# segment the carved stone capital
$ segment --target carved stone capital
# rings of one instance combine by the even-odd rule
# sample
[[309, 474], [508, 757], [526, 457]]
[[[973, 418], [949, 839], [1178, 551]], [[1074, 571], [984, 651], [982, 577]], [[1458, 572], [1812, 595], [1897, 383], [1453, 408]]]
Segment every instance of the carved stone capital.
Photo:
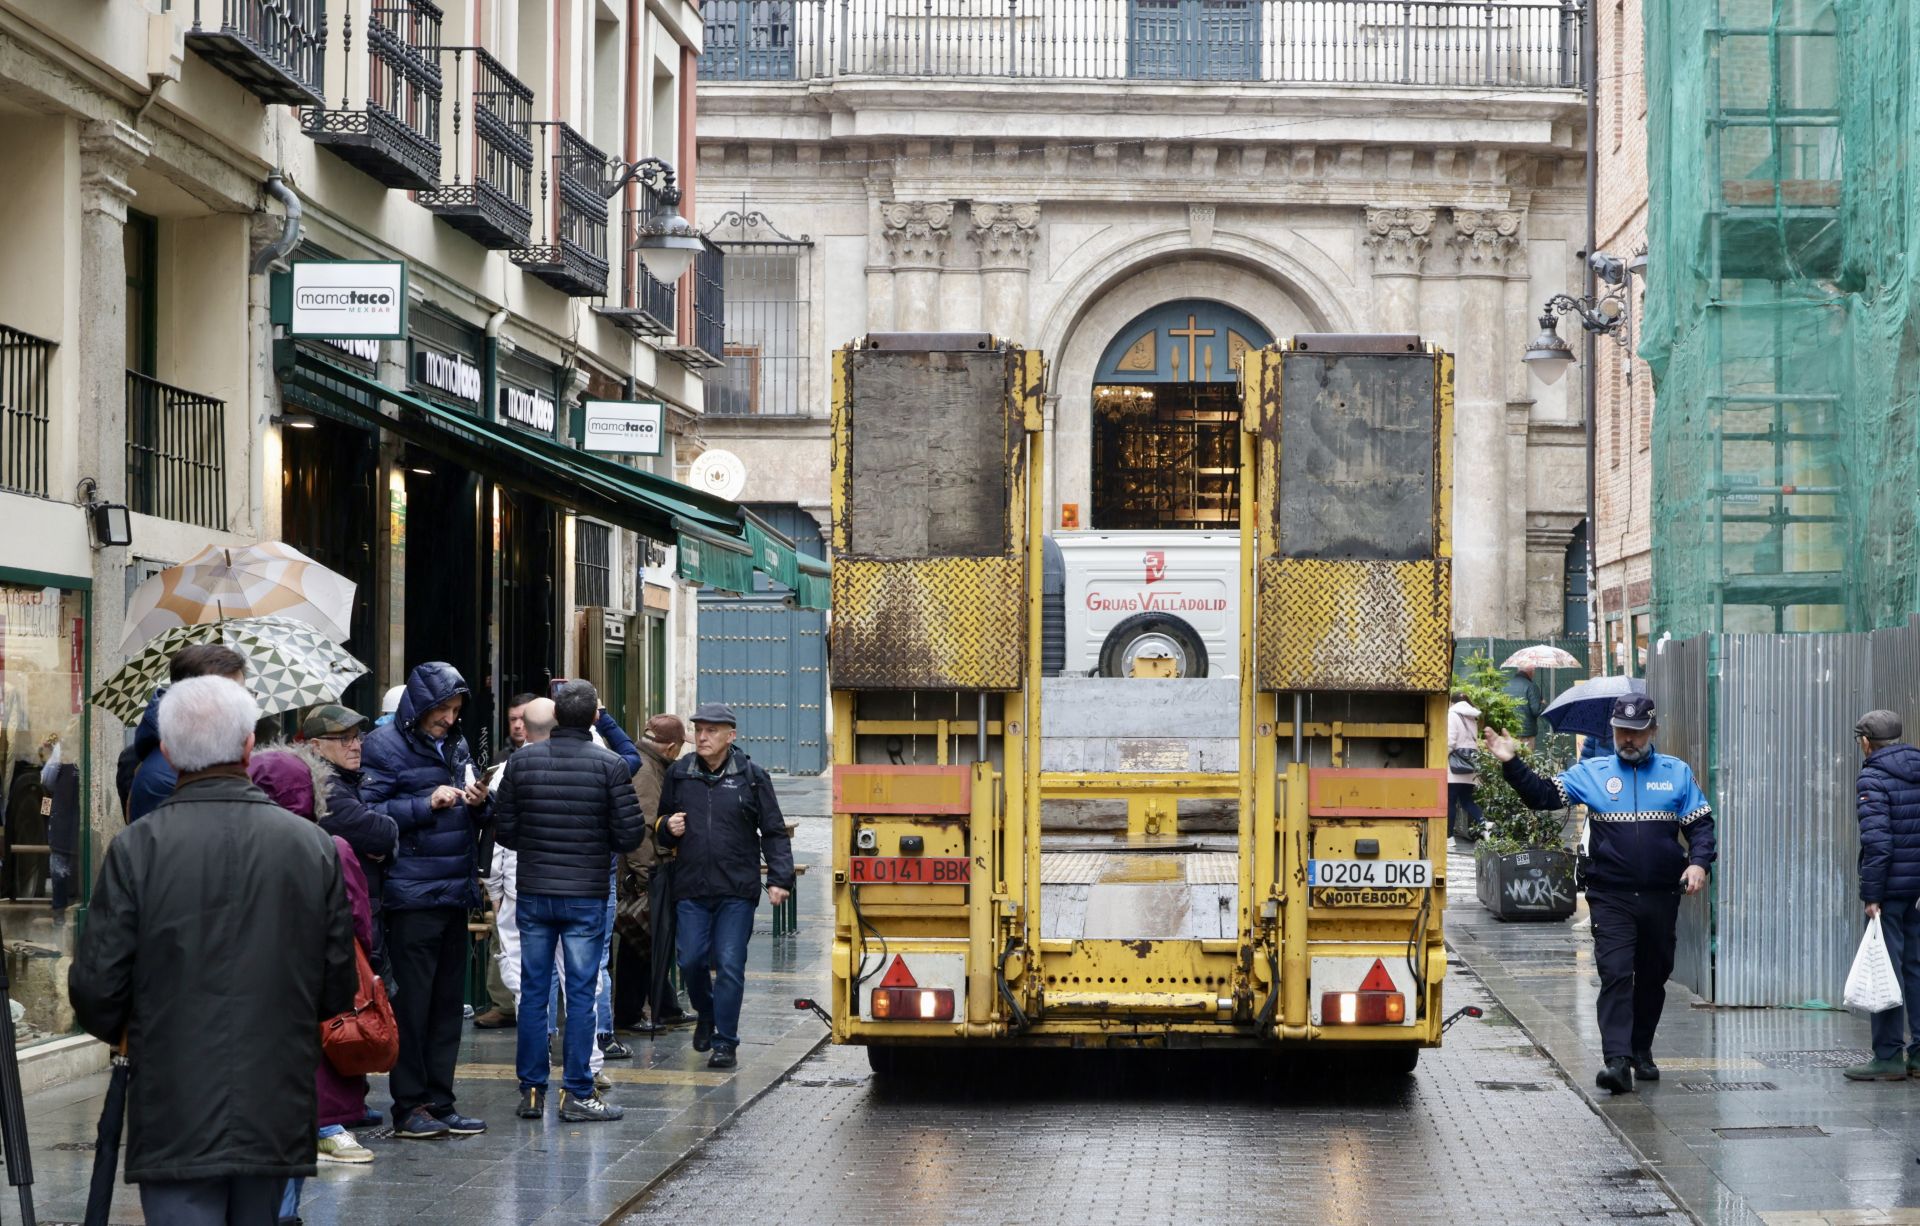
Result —
[[890, 201], [881, 206], [883, 235], [896, 270], [925, 269], [937, 270], [944, 266], [950, 249], [953, 206], [945, 202], [906, 202]]
[[128, 205], [137, 193], [126, 181], [127, 175], [151, 154], [152, 141], [128, 125], [115, 120], [85, 123], [80, 138], [82, 206], [84, 212], [104, 214], [124, 223]]
[[1371, 253], [1375, 272], [1379, 274], [1419, 276], [1431, 243], [1431, 234], [1436, 218], [1436, 210], [1429, 208], [1367, 206], [1367, 232], [1363, 241]]
[[1461, 274], [1504, 277], [1518, 274], [1523, 258], [1519, 232], [1524, 214], [1518, 211], [1454, 209], [1453, 213], [1454, 227], [1453, 240], [1459, 252]]
[[1027, 270], [1036, 235], [1041, 206], [1033, 202], [975, 202], [971, 205], [971, 230], [979, 251], [981, 268], [991, 270]]

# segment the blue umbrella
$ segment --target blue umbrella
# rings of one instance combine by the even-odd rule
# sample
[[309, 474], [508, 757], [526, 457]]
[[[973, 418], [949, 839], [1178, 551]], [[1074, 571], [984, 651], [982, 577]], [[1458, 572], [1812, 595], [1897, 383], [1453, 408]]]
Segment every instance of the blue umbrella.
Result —
[[1591, 679], [1570, 687], [1545, 708], [1542, 718], [1548, 721], [1556, 732], [1581, 734], [1597, 737], [1609, 736], [1612, 703], [1614, 699], [1629, 693], [1646, 694], [1645, 680], [1638, 677], [1604, 676]]

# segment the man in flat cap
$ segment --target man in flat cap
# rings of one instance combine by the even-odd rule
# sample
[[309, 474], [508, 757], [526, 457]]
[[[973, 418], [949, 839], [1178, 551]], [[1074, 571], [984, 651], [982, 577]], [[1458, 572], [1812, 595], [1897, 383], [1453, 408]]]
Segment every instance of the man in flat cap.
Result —
[[668, 768], [654, 822], [659, 846], [676, 854], [672, 875], [677, 929], [676, 956], [688, 996], [698, 1016], [692, 1044], [696, 1051], [710, 1051], [709, 1068], [727, 1069], [735, 1066], [747, 947], [762, 886], [760, 864], [764, 855], [767, 893], [774, 906], [784, 903], [796, 884], [789, 835], [768, 773], [734, 744], [738, 722], [728, 705], [704, 702], [692, 714], [695, 753], [679, 758]]
[[1595, 1084], [1616, 1094], [1633, 1091], [1635, 1079], [1658, 1080], [1660, 1073], [1650, 1050], [1665, 999], [1665, 984], [1674, 967], [1679, 896], [1703, 890], [1717, 851], [1712, 810], [1685, 762], [1653, 750], [1657, 727], [1655, 705], [1645, 693], [1616, 697], [1610, 716], [1615, 752], [1584, 760], [1552, 780], [1540, 778], [1518, 756], [1514, 738], [1489, 730], [1487, 750], [1501, 762], [1505, 779], [1529, 808], [1546, 811], [1581, 803], [1588, 807], [1586, 887], [1596, 967], [1602, 983], [1596, 1006], [1605, 1062]]
[[[1907, 1001], [1920, 1005], [1920, 907], [1920, 749], [1903, 742], [1901, 718], [1890, 710], [1873, 710], [1859, 718], [1853, 730], [1863, 759], [1857, 782], [1857, 814], [1860, 825], [1859, 877], [1861, 898], [1867, 917], [1880, 917], [1883, 940]], [[1920, 1075], [1920, 1026], [1911, 1007], [1896, 1006], [1870, 1016], [1874, 1060], [1842, 1070], [1845, 1077], [1854, 1081], [1897, 1080]]]

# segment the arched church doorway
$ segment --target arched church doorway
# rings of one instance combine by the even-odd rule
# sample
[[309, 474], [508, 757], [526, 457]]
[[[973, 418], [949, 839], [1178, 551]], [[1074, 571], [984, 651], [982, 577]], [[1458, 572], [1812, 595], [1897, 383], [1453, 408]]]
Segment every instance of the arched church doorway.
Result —
[[1090, 527], [1097, 530], [1230, 529], [1238, 527], [1240, 403], [1237, 380], [1245, 352], [1271, 344], [1271, 335], [1245, 312], [1205, 298], [1166, 302], [1136, 317], [1116, 334], [1098, 363], [1092, 390], [1092, 478]]

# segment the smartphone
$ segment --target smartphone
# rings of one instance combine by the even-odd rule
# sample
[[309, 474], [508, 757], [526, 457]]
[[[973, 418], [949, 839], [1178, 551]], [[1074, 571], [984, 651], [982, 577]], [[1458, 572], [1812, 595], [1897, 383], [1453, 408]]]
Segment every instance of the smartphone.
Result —
[[571, 679], [563, 677], [555, 677], [550, 681], [548, 697], [556, 701], [561, 688], [570, 683]]

